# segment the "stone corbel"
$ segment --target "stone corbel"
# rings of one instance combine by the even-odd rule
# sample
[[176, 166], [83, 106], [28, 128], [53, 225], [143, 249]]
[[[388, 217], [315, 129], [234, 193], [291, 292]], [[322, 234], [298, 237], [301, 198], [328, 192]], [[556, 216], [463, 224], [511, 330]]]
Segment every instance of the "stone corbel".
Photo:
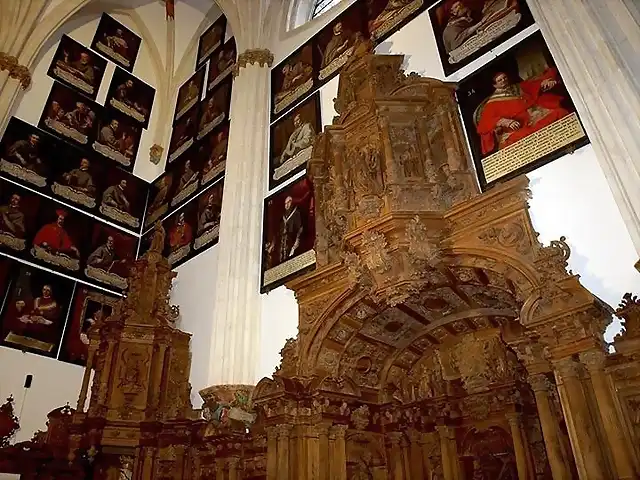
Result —
[[0, 71], [7, 70], [10, 77], [19, 80], [24, 91], [31, 85], [31, 74], [28, 67], [20, 64], [17, 58], [4, 52], [0, 52]]
[[260, 66], [270, 67], [273, 65], [274, 57], [272, 52], [267, 49], [249, 49], [239, 55], [233, 70], [233, 76], [236, 77], [239, 73], [240, 69], [256, 63]]

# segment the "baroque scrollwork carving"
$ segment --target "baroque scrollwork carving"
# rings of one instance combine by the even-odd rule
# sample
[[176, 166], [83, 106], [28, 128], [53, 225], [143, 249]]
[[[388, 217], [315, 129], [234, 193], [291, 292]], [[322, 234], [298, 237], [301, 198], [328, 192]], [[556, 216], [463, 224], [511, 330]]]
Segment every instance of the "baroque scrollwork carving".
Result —
[[0, 70], [8, 71], [10, 77], [19, 80], [21, 86], [25, 91], [31, 84], [31, 74], [28, 67], [21, 65], [16, 57], [8, 54], [4, 52], [0, 52]]

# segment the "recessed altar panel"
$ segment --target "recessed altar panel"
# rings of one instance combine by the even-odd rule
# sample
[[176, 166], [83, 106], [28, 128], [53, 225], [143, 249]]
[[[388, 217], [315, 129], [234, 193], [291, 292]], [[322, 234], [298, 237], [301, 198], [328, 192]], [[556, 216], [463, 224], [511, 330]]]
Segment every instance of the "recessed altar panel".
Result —
[[450, 75], [529, 26], [533, 24], [533, 18], [525, 0], [443, 0], [429, 12], [445, 75]]
[[41, 270], [18, 264], [14, 273], [10, 290], [2, 312], [2, 344], [14, 348], [47, 356], [54, 357], [57, 353], [72, 295], [74, 282]]
[[263, 225], [262, 292], [276, 288], [295, 276], [307, 271], [315, 265], [315, 223], [313, 189], [312, 182], [308, 178], [304, 177], [289, 185], [280, 191], [265, 199], [264, 221]]
[[102, 321], [111, 315], [118, 298], [79, 284], [76, 289], [68, 322], [59, 359], [63, 361], [79, 365], [85, 366], [87, 361], [89, 339], [88, 334], [90, 328], [97, 322]]
[[95, 100], [107, 65], [107, 61], [67, 35], [63, 35], [59, 43], [48, 71], [49, 76], [79, 91], [88, 97]]
[[95, 35], [91, 45], [91, 48], [99, 52], [128, 71], [133, 71], [142, 40], [139, 36], [109, 15], [105, 13], [103, 13]]
[[313, 145], [316, 135], [322, 128], [320, 106], [320, 95], [317, 91], [315, 94], [272, 125], [271, 130], [270, 170], [269, 175], [269, 188], [273, 189], [297, 173], [305, 169], [312, 152]]
[[493, 183], [526, 173], [589, 142], [567, 90], [540, 32], [532, 35], [500, 56], [460, 84], [457, 94], [481, 184], [485, 188]]

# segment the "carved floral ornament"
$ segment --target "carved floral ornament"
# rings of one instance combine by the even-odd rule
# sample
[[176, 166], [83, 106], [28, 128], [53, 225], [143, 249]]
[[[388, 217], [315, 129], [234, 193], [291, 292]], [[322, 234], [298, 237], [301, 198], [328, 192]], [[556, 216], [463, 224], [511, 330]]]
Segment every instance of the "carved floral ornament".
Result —
[[257, 64], [262, 67], [271, 67], [273, 63], [274, 59], [273, 53], [267, 49], [249, 49], [239, 55], [236, 63], [233, 69], [233, 75], [234, 77], [238, 76], [241, 68], [245, 68], [249, 65]]
[[21, 65], [16, 57], [8, 54], [4, 52], [0, 52], [0, 70], [8, 71], [10, 77], [19, 80], [22, 88], [25, 90], [31, 85], [31, 74], [28, 67]]

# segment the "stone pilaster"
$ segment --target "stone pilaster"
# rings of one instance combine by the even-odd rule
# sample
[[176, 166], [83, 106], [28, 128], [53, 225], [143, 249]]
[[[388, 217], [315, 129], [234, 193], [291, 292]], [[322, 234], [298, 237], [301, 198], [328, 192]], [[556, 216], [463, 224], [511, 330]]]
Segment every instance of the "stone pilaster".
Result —
[[616, 473], [616, 478], [623, 479], [634, 479], [638, 477], [634, 464], [632, 451], [629, 447], [624, 433], [623, 424], [615, 405], [613, 385], [604, 370], [605, 356], [602, 351], [593, 350], [580, 354], [580, 359], [588, 370], [595, 395], [597, 404], [597, 409], [601, 417]]
[[631, 14], [628, 0], [609, 0], [604, 4], [579, 0], [528, 0], [536, 21], [543, 33], [583, 122], [637, 251], [640, 252], [640, 138], [636, 122], [629, 122], [629, 118], [636, 118], [640, 107], [640, 65], [637, 61], [637, 46], [640, 42], [640, 27], [638, 17]]
[[520, 414], [509, 414], [507, 417], [511, 432], [516, 460], [516, 464], [518, 473], [518, 478], [521, 480], [529, 480], [530, 478], [527, 466], [527, 447], [525, 443], [525, 438], [522, 431]]
[[329, 430], [329, 447], [331, 455], [330, 468], [331, 466], [331, 473], [330, 478], [333, 480], [347, 480], [346, 460], [347, 462], [345, 436], [347, 428], [347, 425], [334, 425]]
[[251, 50], [240, 54], [238, 61], [239, 68], [234, 80], [231, 107], [231, 117], [218, 250], [218, 262], [215, 274], [216, 290], [213, 314], [214, 324], [210, 357], [209, 383], [213, 385], [241, 383], [254, 384], [256, 380], [260, 349], [261, 300], [259, 291], [261, 244], [262, 205], [266, 190], [266, 175], [268, 158], [270, 67], [274, 57], [266, 50]]
[[605, 458], [597, 435], [597, 431], [590, 415], [586, 396], [580, 378], [580, 364], [571, 358], [565, 358], [553, 363], [560, 398], [567, 426], [578, 473], [581, 480], [601, 479], [610, 478], [605, 462]]
[[570, 480], [571, 476], [570, 472], [564, 460], [562, 453], [561, 440], [559, 436], [558, 423], [556, 418], [551, 408], [549, 393], [550, 383], [544, 374], [541, 373], [532, 375], [528, 379], [534, 393], [548, 459], [551, 469], [553, 480]]

